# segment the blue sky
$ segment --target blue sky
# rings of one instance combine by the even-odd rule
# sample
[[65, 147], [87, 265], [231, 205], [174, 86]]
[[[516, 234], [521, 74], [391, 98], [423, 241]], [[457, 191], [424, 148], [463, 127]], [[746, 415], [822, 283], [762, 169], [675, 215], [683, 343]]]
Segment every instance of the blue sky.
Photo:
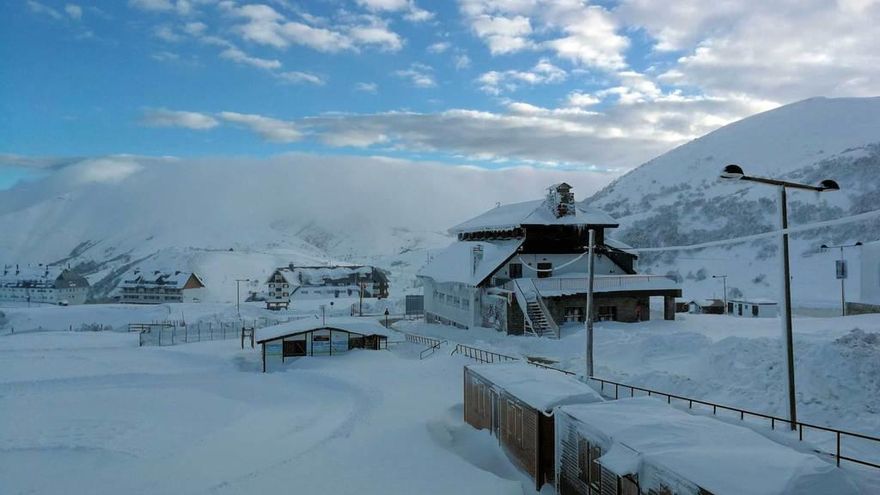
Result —
[[58, 160], [119, 154], [158, 156], [268, 156], [288, 152], [373, 155], [490, 167], [521, 166], [589, 168], [613, 176], [675, 146], [742, 117], [810, 96], [862, 96], [878, 94], [878, 56], [872, 40], [880, 39], [878, 3], [871, 0], [831, 2], [763, 2], [758, 6], [707, 5], [703, 2], [587, 2], [576, 0], [465, 0], [442, 2], [419, 0], [346, 0], [286, 1], [146, 0], [85, 2], [11, 0], [0, 23], [0, 189]]

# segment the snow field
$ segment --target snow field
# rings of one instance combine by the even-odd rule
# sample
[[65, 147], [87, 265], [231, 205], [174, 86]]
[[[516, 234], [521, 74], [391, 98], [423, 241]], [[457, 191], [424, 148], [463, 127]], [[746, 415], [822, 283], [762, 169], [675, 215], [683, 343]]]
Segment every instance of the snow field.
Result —
[[399, 343], [393, 351], [353, 351], [343, 356], [298, 359], [282, 371], [260, 374], [258, 349], [240, 350], [234, 341], [205, 342], [164, 348], [136, 348], [136, 335], [105, 332], [40, 332], [0, 337], [0, 473], [5, 493], [253, 493], [283, 490], [296, 494], [447, 493], [530, 494], [529, 482], [510, 464], [488, 433], [475, 431], [461, 421], [461, 381], [464, 359], [444, 352], [430, 359], [418, 361], [419, 346]]

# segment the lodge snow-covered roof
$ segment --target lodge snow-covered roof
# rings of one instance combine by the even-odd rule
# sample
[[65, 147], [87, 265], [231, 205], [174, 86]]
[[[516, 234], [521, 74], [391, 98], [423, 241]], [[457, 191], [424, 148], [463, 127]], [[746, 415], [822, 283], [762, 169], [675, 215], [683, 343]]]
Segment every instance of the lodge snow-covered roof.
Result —
[[387, 337], [391, 336], [391, 331], [383, 326], [379, 321], [371, 318], [339, 317], [327, 318], [323, 321], [319, 318], [309, 317], [256, 330], [256, 341], [261, 342], [277, 339], [286, 336], [321, 329], [336, 329], [364, 335], [377, 335]]
[[[363, 265], [344, 265], [322, 266], [287, 266], [278, 268], [272, 275], [277, 272], [281, 274], [290, 285], [300, 285], [300, 280], [302, 280], [304, 285], [322, 285], [328, 280], [334, 280], [344, 278], [354, 274], [365, 276], [373, 274], [374, 267]], [[267, 282], [271, 282], [271, 275]]]
[[[419, 276], [428, 277], [439, 283], [448, 282], [456, 282], [476, 286], [495, 271], [499, 266], [514, 255], [522, 244], [522, 239], [496, 241], [461, 241], [455, 242], [441, 251], [433, 255], [433, 259], [416, 274]], [[474, 266], [473, 259], [474, 248], [482, 248], [482, 259]]]
[[552, 370], [544, 369], [521, 362], [511, 362], [513, 363], [469, 365], [466, 367], [518, 399], [536, 409], [547, 412], [551, 411], [554, 407], [566, 404], [598, 402], [604, 400], [595, 390], [571, 376]]
[[66, 288], [89, 287], [88, 279], [67, 269], [60, 270], [56, 268], [43, 266], [28, 266], [17, 267], [7, 265], [0, 273], [0, 287], [13, 288]]
[[[717, 495], [746, 493], [755, 494], [843, 494], [858, 493], [857, 489], [841, 470], [815, 456], [778, 443], [744, 426], [730, 424], [713, 418], [690, 414], [668, 405], [659, 399], [648, 397], [638, 397], [593, 404], [566, 405], [559, 410], [577, 420], [576, 427], [587, 438], [600, 444], [605, 452], [598, 462], [619, 476], [638, 473], [643, 464], [650, 464], [671, 471]], [[649, 477], [640, 477], [640, 482], [649, 483]]]
[[509, 230], [525, 225], [591, 225], [613, 227], [618, 227], [618, 222], [602, 210], [576, 205], [574, 214], [557, 217], [546, 204], [545, 200], [534, 200], [525, 202], [501, 205], [449, 229], [450, 234], [490, 230]]
[[204, 285], [199, 277], [192, 272], [178, 271], [156, 270], [135, 269], [125, 273], [118, 287], [159, 286], [166, 288], [178, 288], [182, 289], [191, 276], [195, 276], [198, 280], [200, 284]]

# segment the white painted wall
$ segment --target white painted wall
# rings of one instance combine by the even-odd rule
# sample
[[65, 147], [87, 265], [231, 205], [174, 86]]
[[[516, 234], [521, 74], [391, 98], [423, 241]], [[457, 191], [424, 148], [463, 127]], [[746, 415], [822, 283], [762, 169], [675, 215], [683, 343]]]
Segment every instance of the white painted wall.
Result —
[[477, 292], [476, 288], [460, 283], [436, 283], [427, 277], [424, 281], [424, 291], [425, 311], [468, 327], [478, 326], [478, 320], [479, 308], [476, 300]]
[[[552, 262], [553, 270], [552, 276], [556, 276], [575, 273], [584, 274], [588, 273], [588, 255], [571, 264], [562, 268], [558, 268], [577, 258], [580, 254], [524, 254], [514, 256], [510, 261], [499, 269], [493, 276], [505, 279], [509, 278], [509, 266], [513, 263], [519, 263], [523, 264], [522, 274], [523, 278], [537, 278], [538, 274], [534, 269], [530, 269], [529, 266], [536, 269], [539, 262]], [[615, 274], [622, 275], [626, 273], [606, 256], [597, 255], [595, 259], [595, 274], [600, 275]]]
[[860, 276], [861, 282], [859, 302], [871, 304], [880, 304], [880, 242], [865, 243], [861, 248]]

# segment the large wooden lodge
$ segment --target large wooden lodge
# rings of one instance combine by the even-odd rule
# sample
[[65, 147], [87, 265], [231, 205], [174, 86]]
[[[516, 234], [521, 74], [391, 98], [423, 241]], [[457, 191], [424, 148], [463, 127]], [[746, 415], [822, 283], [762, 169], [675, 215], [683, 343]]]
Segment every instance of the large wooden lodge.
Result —
[[499, 206], [450, 229], [459, 240], [437, 254], [418, 274], [423, 283], [426, 320], [465, 328], [477, 326], [490, 327], [512, 334], [558, 335], [560, 324], [585, 320], [588, 262], [586, 255], [588, 229], [595, 229], [596, 238], [594, 319], [633, 322], [650, 319], [650, 298], [663, 297], [665, 319], [675, 319], [675, 298], [681, 296], [681, 288], [675, 281], [663, 276], [637, 274], [637, 256], [630, 247], [607, 236], [607, 230], [618, 227], [618, 223], [603, 211], [578, 205], [568, 184], [562, 183], [550, 187], [546, 199]]

